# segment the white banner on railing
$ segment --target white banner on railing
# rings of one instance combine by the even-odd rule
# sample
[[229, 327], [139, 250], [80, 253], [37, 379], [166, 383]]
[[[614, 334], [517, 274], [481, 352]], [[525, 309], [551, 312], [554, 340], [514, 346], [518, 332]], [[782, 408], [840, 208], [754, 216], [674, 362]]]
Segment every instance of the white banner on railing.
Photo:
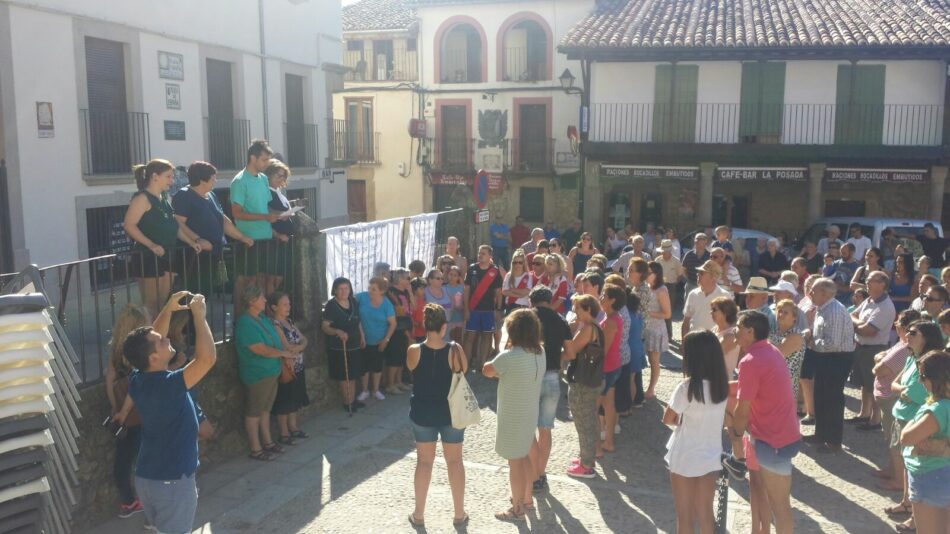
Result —
[[354, 293], [367, 290], [369, 281], [373, 274], [373, 266], [380, 261], [395, 266], [400, 265], [401, 258], [404, 217], [332, 228], [322, 231], [326, 236], [326, 271], [328, 292], [332, 285], [333, 280], [339, 277], [346, 277], [351, 281]]
[[435, 242], [436, 240], [436, 225], [439, 213], [427, 213], [410, 217], [409, 229], [409, 233], [405, 251], [405, 259], [408, 263], [414, 260], [422, 260], [428, 268], [434, 265]]

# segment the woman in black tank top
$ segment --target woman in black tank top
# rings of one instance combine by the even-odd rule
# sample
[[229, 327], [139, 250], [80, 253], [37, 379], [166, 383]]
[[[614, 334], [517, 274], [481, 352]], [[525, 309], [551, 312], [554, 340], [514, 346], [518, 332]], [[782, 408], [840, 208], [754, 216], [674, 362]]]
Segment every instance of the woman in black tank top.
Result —
[[413, 391], [410, 400], [410, 416], [417, 449], [417, 463], [415, 473], [415, 508], [408, 519], [415, 526], [423, 526], [426, 498], [431, 478], [436, 449], [436, 441], [441, 437], [455, 512], [453, 521], [456, 526], [465, 524], [469, 520], [464, 508], [464, 467], [462, 461], [462, 443], [465, 430], [453, 428], [447, 399], [454, 372], [467, 372], [467, 358], [459, 344], [444, 342], [447, 320], [443, 306], [430, 303], [424, 307], [425, 342], [409, 346], [407, 354], [407, 367], [413, 374]]

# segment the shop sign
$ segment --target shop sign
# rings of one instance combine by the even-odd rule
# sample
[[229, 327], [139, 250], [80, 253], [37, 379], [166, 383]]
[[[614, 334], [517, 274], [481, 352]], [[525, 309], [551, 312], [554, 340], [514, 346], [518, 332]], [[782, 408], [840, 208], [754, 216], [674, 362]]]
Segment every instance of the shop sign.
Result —
[[700, 175], [699, 168], [695, 167], [653, 166], [613, 165], [601, 165], [601, 176], [606, 177], [639, 178], [654, 179], [680, 179], [691, 180], [698, 179]]
[[[430, 174], [431, 184], [438, 185], [473, 186], [472, 177], [460, 174], [434, 172]], [[501, 173], [487, 173], [488, 193], [501, 193], [504, 189], [504, 180]]]
[[482, 224], [488, 222], [490, 217], [489, 210], [487, 209], [480, 209], [475, 212], [475, 224]]
[[849, 168], [826, 168], [826, 181], [832, 182], [890, 183], [904, 183], [915, 184], [928, 182], [928, 171], [924, 169], [871, 169]]
[[502, 192], [504, 188], [504, 184], [502, 175], [498, 173], [488, 173], [488, 189], [489, 193], [498, 193]]
[[723, 182], [750, 181], [807, 181], [808, 177], [808, 169], [804, 167], [719, 167], [716, 171], [716, 179]]

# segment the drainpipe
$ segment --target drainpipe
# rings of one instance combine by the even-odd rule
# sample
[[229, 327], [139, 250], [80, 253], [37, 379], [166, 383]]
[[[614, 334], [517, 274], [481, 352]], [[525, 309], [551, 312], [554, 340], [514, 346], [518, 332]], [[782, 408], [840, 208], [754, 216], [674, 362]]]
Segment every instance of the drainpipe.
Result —
[[263, 106], [263, 116], [264, 138], [269, 139], [269, 124], [268, 101], [266, 62], [266, 52], [264, 20], [264, 0], [258, 0], [259, 22], [260, 47], [261, 63], [261, 78]]

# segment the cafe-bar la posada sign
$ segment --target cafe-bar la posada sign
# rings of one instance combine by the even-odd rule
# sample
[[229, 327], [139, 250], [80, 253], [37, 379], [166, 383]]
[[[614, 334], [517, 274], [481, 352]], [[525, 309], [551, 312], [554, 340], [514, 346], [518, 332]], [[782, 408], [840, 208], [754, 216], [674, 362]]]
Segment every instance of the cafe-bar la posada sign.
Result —
[[700, 172], [698, 167], [669, 166], [649, 166], [627, 165], [606, 165], [601, 165], [601, 176], [606, 177], [660, 179], [670, 179], [695, 180], [699, 178]]
[[804, 167], [718, 167], [715, 174], [716, 180], [724, 182], [763, 181], [807, 181], [808, 177], [808, 169]]
[[828, 167], [825, 176], [827, 182], [845, 182], [922, 184], [929, 182], [929, 172], [925, 169], [874, 169], [852, 168], [832, 168]]

